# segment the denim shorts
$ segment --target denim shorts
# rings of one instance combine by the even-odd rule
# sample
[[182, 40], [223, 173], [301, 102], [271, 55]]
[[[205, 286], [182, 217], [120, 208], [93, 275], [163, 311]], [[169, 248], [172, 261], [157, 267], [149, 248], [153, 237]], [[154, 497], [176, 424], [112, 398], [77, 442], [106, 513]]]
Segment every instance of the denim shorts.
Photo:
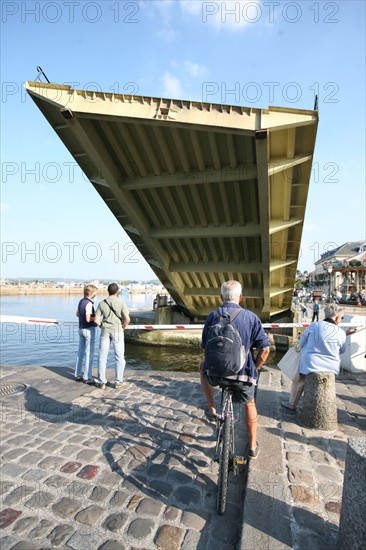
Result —
[[233, 402], [241, 402], [245, 404], [255, 399], [255, 395], [256, 385], [250, 383], [238, 381], [227, 379], [221, 379], [217, 377], [211, 376], [204, 373], [203, 374], [209, 384], [213, 386], [228, 387], [233, 388]]

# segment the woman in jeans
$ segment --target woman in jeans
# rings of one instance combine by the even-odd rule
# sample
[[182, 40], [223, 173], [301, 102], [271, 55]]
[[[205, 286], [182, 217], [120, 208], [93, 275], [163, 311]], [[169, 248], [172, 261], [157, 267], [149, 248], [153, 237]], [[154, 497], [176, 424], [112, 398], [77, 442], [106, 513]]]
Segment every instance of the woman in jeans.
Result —
[[300, 375], [299, 380], [292, 383], [289, 401], [282, 403], [282, 407], [296, 413], [297, 405], [304, 390], [305, 376], [314, 372], [333, 372], [336, 376], [339, 372], [340, 366], [340, 354], [344, 353], [346, 349], [346, 336], [355, 332], [357, 329], [349, 329], [345, 332], [338, 326], [341, 320], [343, 312], [342, 308], [335, 304], [327, 304], [324, 310], [325, 317], [322, 321], [313, 323], [304, 332], [299, 342], [301, 349], [300, 367], [299, 371]]

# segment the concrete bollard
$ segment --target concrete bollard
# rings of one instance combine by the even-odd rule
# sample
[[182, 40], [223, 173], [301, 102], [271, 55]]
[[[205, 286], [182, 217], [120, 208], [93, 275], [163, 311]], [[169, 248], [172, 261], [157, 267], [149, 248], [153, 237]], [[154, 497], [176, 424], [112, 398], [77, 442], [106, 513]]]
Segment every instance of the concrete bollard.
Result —
[[321, 430], [330, 431], [337, 430], [337, 412], [336, 399], [335, 374], [328, 372], [318, 372], [305, 375], [305, 382], [302, 409], [300, 418], [304, 425], [310, 428]]
[[338, 541], [338, 550], [353, 550], [366, 548], [366, 525], [365, 516], [366, 474], [366, 437], [350, 438], [348, 445], [346, 458], [341, 511]]

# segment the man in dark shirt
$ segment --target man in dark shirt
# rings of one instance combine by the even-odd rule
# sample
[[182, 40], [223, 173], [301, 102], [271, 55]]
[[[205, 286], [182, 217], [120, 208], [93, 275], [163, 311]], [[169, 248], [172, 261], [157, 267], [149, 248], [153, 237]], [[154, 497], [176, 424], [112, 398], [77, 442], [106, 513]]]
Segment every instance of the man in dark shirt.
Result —
[[[228, 377], [238, 388], [237, 393], [244, 404], [246, 413], [245, 417], [249, 442], [249, 456], [253, 459], [258, 457], [259, 447], [256, 439], [257, 429], [257, 412], [254, 398], [258, 377], [258, 372], [265, 362], [269, 354], [270, 344], [268, 337], [264, 331], [260, 319], [251, 311], [242, 309], [232, 322], [238, 330], [245, 350], [247, 351], [243, 367], [237, 375]], [[242, 298], [242, 287], [238, 281], [230, 280], [221, 285], [221, 297], [223, 305], [219, 313], [230, 315], [237, 309]], [[201, 383], [208, 406], [205, 413], [210, 420], [214, 420], [216, 416], [216, 407], [214, 397], [213, 381], [207, 377], [204, 359], [201, 365]], [[208, 315], [203, 331], [201, 347], [205, 349], [210, 326], [216, 323], [218, 318], [217, 309]], [[253, 348], [259, 350], [255, 358]]]

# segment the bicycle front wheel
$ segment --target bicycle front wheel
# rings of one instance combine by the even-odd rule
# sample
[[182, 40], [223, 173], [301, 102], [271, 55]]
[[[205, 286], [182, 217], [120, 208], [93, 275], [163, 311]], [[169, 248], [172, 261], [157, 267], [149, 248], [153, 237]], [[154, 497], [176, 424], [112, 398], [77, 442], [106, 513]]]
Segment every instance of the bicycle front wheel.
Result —
[[226, 416], [224, 422], [222, 433], [222, 439], [221, 452], [219, 458], [218, 492], [217, 497], [217, 511], [219, 515], [224, 514], [226, 508], [228, 484], [230, 457], [231, 442], [232, 436], [232, 419], [230, 416]]

